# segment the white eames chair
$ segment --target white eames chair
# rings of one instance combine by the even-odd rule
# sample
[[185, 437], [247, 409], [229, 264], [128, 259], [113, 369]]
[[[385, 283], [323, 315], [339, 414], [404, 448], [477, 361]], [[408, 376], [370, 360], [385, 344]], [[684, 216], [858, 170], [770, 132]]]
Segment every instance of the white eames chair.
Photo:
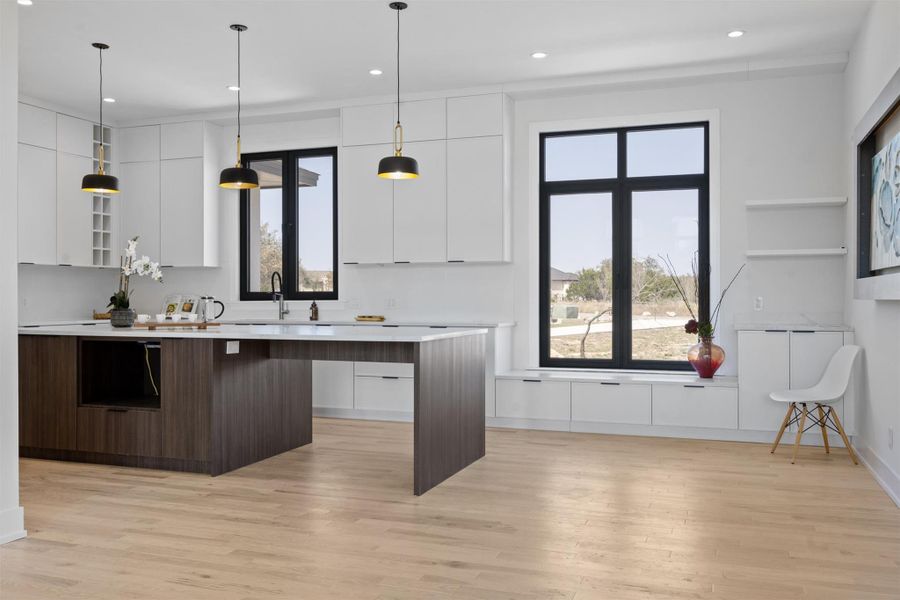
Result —
[[[851, 446], [837, 413], [831, 406], [843, 397], [847, 389], [855, 360], [860, 350], [859, 346], [847, 345], [840, 348], [831, 359], [820, 381], [811, 388], [772, 392], [769, 397], [775, 401], [789, 404], [788, 409], [771, 450], [774, 453], [786, 428], [798, 422], [796, 438], [791, 463], [795, 462], [803, 433], [812, 428], [820, 426], [826, 453], [830, 453], [827, 429], [831, 429], [840, 435], [854, 464], [858, 464], [857, 458]], [[805, 426], [808, 416], [812, 421], [809, 426]], [[811, 413], [814, 408], [817, 414]]]

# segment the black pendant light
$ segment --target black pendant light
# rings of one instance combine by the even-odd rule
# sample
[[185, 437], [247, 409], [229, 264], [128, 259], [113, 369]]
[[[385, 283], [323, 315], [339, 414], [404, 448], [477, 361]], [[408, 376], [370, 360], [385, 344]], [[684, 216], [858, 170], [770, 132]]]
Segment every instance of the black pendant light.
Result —
[[241, 65], [240, 34], [248, 29], [245, 25], [237, 24], [231, 24], [230, 29], [237, 32], [237, 127], [237, 159], [234, 167], [221, 170], [219, 187], [228, 189], [254, 189], [259, 187], [259, 178], [257, 172], [249, 168], [243, 166], [241, 154], [241, 123], [240, 119], [241, 103], [240, 99], [241, 89]]
[[402, 155], [403, 143], [403, 132], [400, 120], [400, 12], [409, 6], [404, 2], [390, 2], [389, 7], [397, 12], [397, 121], [394, 127], [393, 140], [394, 154], [380, 160], [378, 168], [378, 176], [387, 179], [413, 179], [419, 177], [418, 163], [414, 158]]
[[91, 45], [99, 50], [100, 59], [99, 63], [100, 67], [100, 144], [98, 154], [98, 166], [97, 173], [91, 173], [84, 176], [82, 182], [82, 191], [93, 193], [108, 194], [116, 194], [120, 192], [119, 187], [118, 178], [105, 173], [104, 165], [105, 155], [105, 150], [103, 142], [103, 82], [102, 59], [102, 52], [110, 47], [104, 43], [94, 43]]

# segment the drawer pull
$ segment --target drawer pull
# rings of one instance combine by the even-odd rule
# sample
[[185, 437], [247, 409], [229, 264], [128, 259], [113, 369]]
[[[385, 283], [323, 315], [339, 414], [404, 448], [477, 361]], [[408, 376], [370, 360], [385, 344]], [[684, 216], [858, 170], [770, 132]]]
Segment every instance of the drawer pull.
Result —
[[783, 333], [787, 332], [787, 330], [781, 329], [767, 329], [763, 331], [766, 333]]
[[462, 260], [449, 260], [446, 262], [451, 263], [463, 263], [466, 261]]
[[616, 386], [620, 385], [620, 382], [608, 382], [604, 381], [599, 383], [602, 385]]
[[540, 383], [543, 381], [539, 379], [523, 379], [522, 382], [529, 383]]
[[126, 413], [128, 412], [128, 409], [122, 408], [107, 408], [107, 412]]
[[382, 376], [382, 379], [389, 380], [398, 380], [399, 378], [399, 376]]
[[697, 388], [702, 389], [706, 387], [703, 385], [689, 384], [685, 384], [684, 387], [687, 388]]
[[410, 264], [410, 261], [394, 261], [394, 264]]
[[801, 334], [799, 333], [806, 334], [812, 334], [816, 332], [813, 330], [791, 330], [791, 333], [796, 333]]

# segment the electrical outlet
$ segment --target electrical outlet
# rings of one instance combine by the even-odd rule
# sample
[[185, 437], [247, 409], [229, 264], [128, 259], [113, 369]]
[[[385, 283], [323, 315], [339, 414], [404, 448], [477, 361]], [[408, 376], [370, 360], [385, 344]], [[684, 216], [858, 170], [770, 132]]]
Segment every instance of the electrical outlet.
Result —
[[754, 310], [757, 311], [762, 311], [764, 306], [764, 301], [762, 296], [757, 296], [754, 301]]
[[893, 427], [889, 427], [888, 430], [888, 445], [889, 449], [893, 449], [894, 441], [894, 436]]

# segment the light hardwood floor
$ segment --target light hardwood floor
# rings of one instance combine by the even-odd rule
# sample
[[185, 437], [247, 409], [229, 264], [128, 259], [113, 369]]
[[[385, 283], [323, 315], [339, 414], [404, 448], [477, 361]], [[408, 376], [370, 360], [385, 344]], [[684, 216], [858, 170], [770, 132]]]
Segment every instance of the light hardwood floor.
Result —
[[510, 430], [488, 430], [487, 456], [420, 498], [412, 496], [412, 428], [407, 424], [316, 419], [313, 444], [220, 477], [32, 460], [21, 460], [22, 498], [29, 538], [0, 547], [0, 596], [1, 600], [52, 599], [204, 600], [295, 599], [628, 599], [645, 598], [866, 600], [900, 598], [900, 513], [861, 465], [854, 467], [844, 453], [804, 447], [795, 466], [786, 451], [771, 455], [766, 445]]

